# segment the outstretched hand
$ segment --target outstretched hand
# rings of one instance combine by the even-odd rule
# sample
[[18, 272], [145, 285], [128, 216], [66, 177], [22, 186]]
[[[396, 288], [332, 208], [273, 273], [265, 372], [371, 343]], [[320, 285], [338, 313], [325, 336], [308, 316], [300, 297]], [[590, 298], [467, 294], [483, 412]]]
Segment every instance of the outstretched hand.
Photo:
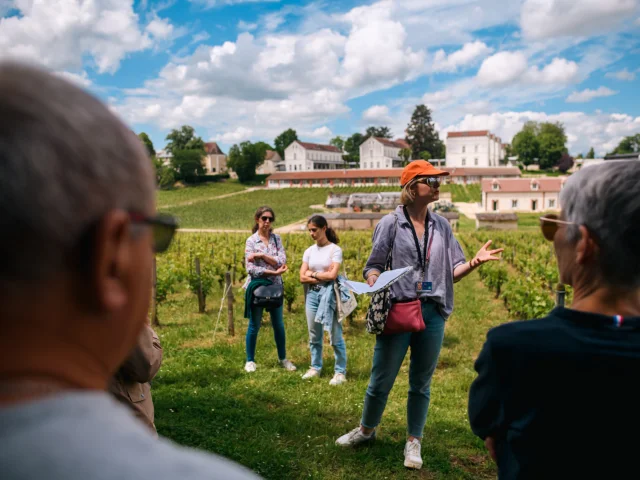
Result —
[[504, 248], [488, 250], [492, 243], [492, 240], [489, 240], [477, 253], [472, 262], [474, 267], [480, 265], [489, 261], [498, 261], [501, 257], [498, 255], [503, 252]]

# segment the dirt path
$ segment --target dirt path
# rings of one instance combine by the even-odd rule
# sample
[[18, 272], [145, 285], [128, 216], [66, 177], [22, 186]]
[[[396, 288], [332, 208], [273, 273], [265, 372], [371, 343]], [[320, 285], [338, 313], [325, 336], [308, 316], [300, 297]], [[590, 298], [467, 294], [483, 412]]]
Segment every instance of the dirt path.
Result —
[[166, 205], [161, 205], [157, 207], [160, 209], [165, 209], [169, 208], [187, 206], [216, 199], [220, 199], [227, 198], [233, 196], [244, 194], [254, 191], [263, 189], [266, 187], [252, 187], [247, 189], [218, 196], [198, 198], [193, 200], [189, 201]]
[[467, 217], [471, 219], [476, 219], [476, 213], [480, 212], [480, 207], [478, 207], [477, 203], [473, 202], [455, 202], [454, 205], [459, 211]]

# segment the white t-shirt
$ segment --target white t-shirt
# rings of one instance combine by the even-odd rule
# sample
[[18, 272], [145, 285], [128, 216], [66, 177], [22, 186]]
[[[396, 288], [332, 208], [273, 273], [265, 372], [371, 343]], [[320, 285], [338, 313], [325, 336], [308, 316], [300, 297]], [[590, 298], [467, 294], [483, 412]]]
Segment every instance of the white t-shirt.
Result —
[[328, 270], [332, 263], [342, 263], [343, 259], [342, 249], [338, 246], [332, 243], [330, 243], [323, 247], [319, 247], [315, 244], [308, 248], [303, 255], [303, 262], [306, 262], [309, 266], [310, 270], [317, 272], [323, 272]]

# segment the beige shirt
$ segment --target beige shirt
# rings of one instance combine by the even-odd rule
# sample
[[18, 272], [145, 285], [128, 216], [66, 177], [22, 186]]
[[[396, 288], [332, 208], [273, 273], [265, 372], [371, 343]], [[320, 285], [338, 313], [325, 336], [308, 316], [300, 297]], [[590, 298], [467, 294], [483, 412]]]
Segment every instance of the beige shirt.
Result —
[[112, 379], [109, 386], [109, 391], [118, 400], [131, 408], [137, 417], [152, 429], [155, 434], [156, 431], [154, 421], [154, 408], [151, 395], [150, 382], [158, 372], [162, 361], [162, 349], [158, 336], [148, 324], [139, 335], [136, 347]]

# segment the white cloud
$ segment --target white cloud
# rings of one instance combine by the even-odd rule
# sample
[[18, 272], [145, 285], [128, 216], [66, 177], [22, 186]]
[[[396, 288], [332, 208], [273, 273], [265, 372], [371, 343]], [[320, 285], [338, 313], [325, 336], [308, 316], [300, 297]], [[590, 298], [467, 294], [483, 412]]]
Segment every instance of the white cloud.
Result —
[[237, 29], [244, 31], [252, 31], [256, 29], [257, 29], [258, 25], [257, 23], [249, 23], [242, 20], [240, 20], [237, 25]]
[[78, 85], [82, 87], [86, 88], [92, 85], [92, 81], [88, 77], [87, 71], [83, 71], [79, 74], [65, 71], [61, 72], [56, 73], [62, 77], [73, 82]]
[[382, 105], [374, 105], [365, 110], [362, 115], [363, 120], [371, 122], [375, 122], [384, 123], [390, 121], [389, 112], [389, 107]]
[[438, 107], [446, 104], [450, 102], [454, 97], [453, 93], [449, 90], [444, 90], [431, 93], [424, 94], [421, 101], [431, 108], [434, 107]]
[[555, 84], [567, 84], [576, 80], [578, 76], [578, 66], [575, 62], [560, 58], [554, 58], [551, 63], [541, 69], [536, 66], [528, 67], [528, 61], [526, 55], [522, 52], [511, 52], [505, 51], [496, 54], [486, 59], [481, 66], [477, 76], [479, 83], [486, 87], [499, 87], [517, 83], [544, 84], [550, 85]]
[[606, 87], [602, 86], [595, 90], [587, 89], [581, 91], [572, 93], [567, 97], [566, 102], [571, 103], [581, 103], [588, 102], [594, 99], [594, 98], [611, 96], [619, 93]]
[[623, 70], [615, 72], [609, 72], [605, 74], [605, 78], [611, 78], [623, 81], [631, 81], [635, 80], [636, 76], [636, 72], [629, 72], [627, 68], [624, 68]]
[[484, 60], [479, 70], [477, 77], [481, 85], [486, 86], [500, 86], [513, 83], [522, 77], [527, 70], [527, 59], [524, 53], [520, 52], [506, 52], [500, 52]]
[[533, 39], [539, 39], [564, 36], [589, 36], [609, 30], [622, 21], [629, 18], [638, 8], [638, 0], [582, 0], [578, 1], [570, 0], [525, 0], [521, 12], [520, 24], [525, 37]]
[[488, 129], [502, 138], [503, 142], [510, 142], [513, 137], [527, 121], [548, 122], [560, 122], [564, 125], [568, 138], [568, 147], [571, 154], [585, 153], [593, 146], [598, 155], [602, 155], [607, 152], [613, 150], [622, 138], [637, 132], [640, 128], [640, 117], [634, 117], [624, 114], [605, 114], [601, 113], [589, 114], [581, 112], [564, 112], [556, 114], [549, 114], [542, 112], [527, 111], [525, 112], [509, 112], [478, 115], [467, 114], [462, 120], [447, 127], [444, 131]]
[[471, 43], [466, 43], [463, 48], [454, 52], [447, 56], [443, 50], [439, 50], [435, 55], [433, 65], [433, 70], [437, 72], [439, 71], [446, 72], [455, 72], [459, 68], [471, 65], [481, 58], [491, 53], [493, 49], [489, 47], [483, 42], [479, 41]]
[[174, 32], [174, 28], [168, 19], [162, 19], [156, 16], [147, 26], [145, 30], [155, 38], [162, 40], [170, 38]]
[[214, 140], [219, 142], [228, 143], [237, 143], [248, 140], [250, 139], [253, 132], [250, 128], [241, 127], [237, 127], [235, 130], [229, 131], [215, 137]]
[[327, 139], [333, 135], [331, 130], [326, 126], [322, 126], [313, 130], [309, 135], [310, 137], [315, 138], [320, 138]]
[[83, 57], [87, 56], [93, 59], [99, 72], [115, 72], [123, 58], [131, 53], [143, 50], [152, 46], [152, 41], [148, 34], [142, 31], [138, 16], [133, 9], [131, 0], [105, 0], [101, 2], [88, 2], [80, 0], [66, 0], [24, 1], [13, 3], [21, 15], [0, 19], [0, 51], [3, 55], [47, 65], [55, 70], [78, 69], [82, 67]]
[[191, 2], [202, 6], [207, 9], [212, 8], [221, 7], [240, 4], [251, 3], [279, 3], [281, 0], [188, 0]]

